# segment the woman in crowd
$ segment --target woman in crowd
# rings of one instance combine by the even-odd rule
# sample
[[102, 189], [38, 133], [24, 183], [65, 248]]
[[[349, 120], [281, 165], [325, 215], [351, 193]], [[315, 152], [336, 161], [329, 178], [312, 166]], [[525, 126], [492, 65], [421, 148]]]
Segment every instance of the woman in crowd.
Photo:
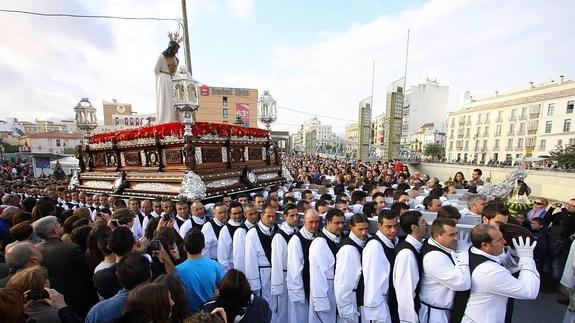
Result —
[[459, 172], [456, 172], [453, 178], [453, 180], [454, 184], [462, 186], [461, 188], [467, 188], [467, 181], [466, 181], [462, 172], [458, 171]]
[[[167, 323], [171, 322], [172, 308], [174, 304], [170, 295], [169, 289], [164, 285], [156, 283], [149, 283], [140, 285], [129, 292], [125, 305], [123, 317], [128, 318], [132, 317], [132, 322], [134, 315], [143, 315], [148, 318], [146, 321], [156, 323]], [[121, 318], [119, 322], [124, 322]]]
[[5, 287], [17, 290], [24, 296], [24, 313], [28, 321], [37, 322], [82, 322], [65, 303], [63, 295], [52, 289], [49, 289], [50, 285], [48, 279], [48, 270], [40, 266], [35, 266], [23, 269], [13, 275]]
[[172, 299], [174, 303], [171, 320], [172, 323], [179, 323], [183, 322], [189, 315], [189, 309], [186, 297], [186, 293], [182, 283], [179, 278], [173, 275], [165, 274], [158, 277], [154, 282], [163, 285], [168, 288]]
[[235, 269], [231, 269], [226, 274], [221, 281], [218, 295], [215, 301], [208, 302], [204, 306], [204, 310], [211, 312], [214, 308], [223, 307], [229, 322], [244, 323], [267, 323], [271, 321], [272, 314], [268, 303], [262, 297], [253, 295], [248, 281], [244, 273]]
[[548, 205], [548, 200], [542, 197], [539, 197], [534, 200], [533, 209], [530, 210], [527, 214], [528, 219], [531, 220], [534, 218], [543, 218], [546, 213]]

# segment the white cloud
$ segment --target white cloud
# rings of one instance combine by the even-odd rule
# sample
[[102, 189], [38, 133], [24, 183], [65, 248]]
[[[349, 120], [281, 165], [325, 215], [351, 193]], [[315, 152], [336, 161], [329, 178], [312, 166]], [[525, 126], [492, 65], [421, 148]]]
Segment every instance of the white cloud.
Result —
[[[509, 91], [526, 86], [530, 80], [539, 83], [562, 74], [569, 78], [575, 79], [575, 68], [571, 57], [575, 47], [572, 37], [575, 23], [571, 16], [575, 9], [575, 2], [567, 0], [548, 2], [534, 1], [461, 1], [433, 0], [419, 7], [407, 10], [395, 16], [382, 16], [366, 24], [353, 24], [343, 32], [335, 32], [325, 28], [317, 37], [318, 41], [305, 47], [270, 39], [260, 42], [261, 47], [237, 48], [232, 49], [252, 51], [265, 59], [237, 62], [231, 50], [228, 60], [211, 60], [209, 53], [224, 50], [225, 39], [217, 38], [211, 43], [195, 44], [192, 38], [194, 74], [199, 80], [211, 85], [245, 87], [269, 90], [280, 106], [343, 119], [356, 120], [358, 101], [370, 95], [372, 62], [376, 60], [374, 115], [384, 111], [386, 86], [403, 75], [406, 34], [408, 28], [412, 30], [407, 85], [424, 81], [427, 76], [435, 77], [441, 84], [450, 86], [450, 109], [455, 108], [460, 93], [470, 89], [475, 95]], [[60, 19], [0, 14], [0, 118], [12, 116], [27, 120], [57, 116], [71, 116], [73, 108], [80, 98], [87, 95], [99, 109], [102, 100], [116, 99], [132, 103], [136, 111], [148, 113], [155, 110], [153, 67], [157, 56], [167, 45], [166, 31], [179, 28], [175, 22], [89, 20]], [[143, 1], [109, 0], [101, 2], [85, 2], [55, 1], [43, 6], [32, 0], [13, 0], [13, 7], [49, 12], [73, 12], [133, 16], [177, 17], [180, 13], [180, 1]], [[205, 10], [222, 14], [222, 21], [229, 20], [228, 16], [254, 18], [254, 1], [246, 0], [219, 2], [204, 0], [188, 1], [188, 12], [191, 28], [209, 31], [210, 26], [198, 26], [195, 17]], [[278, 123], [272, 128], [292, 130], [310, 116], [280, 109]], [[341, 132], [348, 121], [320, 118]]]
[[233, 15], [241, 17], [250, 17], [255, 4], [255, 0], [226, 0], [226, 4], [229, 9]]

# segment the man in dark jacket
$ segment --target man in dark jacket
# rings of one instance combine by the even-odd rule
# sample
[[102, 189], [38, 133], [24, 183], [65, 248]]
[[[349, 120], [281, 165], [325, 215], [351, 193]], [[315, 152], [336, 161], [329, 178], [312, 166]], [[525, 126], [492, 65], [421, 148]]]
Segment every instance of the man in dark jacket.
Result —
[[64, 295], [66, 303], [81, 317], [85, 317], [90, 308], [98, 301], [94, 287], [92, 283], [90, 271], [80, 247], [74, 244], [63, 242], [60, 238], [63, 231], [55, 216], [48, 216], [38, 220], [33, 223], [34, 233], [44, 241], [37, 245], [41, 252], [43, 257], [42, 266], [48, 269], [50, 275], [53, 279], [54, 286], [51, 286]]

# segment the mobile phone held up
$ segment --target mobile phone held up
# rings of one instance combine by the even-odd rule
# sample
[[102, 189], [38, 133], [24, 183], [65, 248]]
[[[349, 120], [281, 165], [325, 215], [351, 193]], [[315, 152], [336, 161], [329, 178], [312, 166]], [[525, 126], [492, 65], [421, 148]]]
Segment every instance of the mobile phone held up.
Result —
[[32, 301], [45, 299], [49, 299], [50, 297], [48, 291], [44, 289], [40, 289], [38, 290], [33, 290], [27, 291], [24, 295], [27, 301]]
[[155, 251], [160, 251], [161, 247], [160, 245], [160, 241], [158, 240], [152, 240], [150, 245], [150, 249], [152, 252]]

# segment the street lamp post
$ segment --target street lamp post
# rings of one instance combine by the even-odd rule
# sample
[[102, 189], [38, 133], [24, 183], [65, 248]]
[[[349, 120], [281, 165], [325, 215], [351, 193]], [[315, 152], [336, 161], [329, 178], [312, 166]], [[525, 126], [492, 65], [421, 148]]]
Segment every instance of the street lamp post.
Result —
[[184, 114], [183, 123], [185, 128], [184, 133], [185, 137], [192, 137], [192, 127], [195, 122], [193, 113], [198, 110], [199, 106], [198, 88], [198, 84], [187, 70], [180, 69], [173, 79], [173, 86], [172, 91], [174, 98], [174, 108]]
[[97, 127], [96, 110], [92, 105], [88, 98], [82, 98], [79, 102], [74, 108], [75, 114], [75, 122], [77, 127], [85, 133], [85, 138], [89, 139], [91, 135], [91, 131]]
[[268, 131], [270, 130], [271, 124], [277, 120], [277, 110], [276, 106], [277, 102], [270, 94], [266, 89], [258, 101], [259, 115], [259, 121], [263, 123]]

